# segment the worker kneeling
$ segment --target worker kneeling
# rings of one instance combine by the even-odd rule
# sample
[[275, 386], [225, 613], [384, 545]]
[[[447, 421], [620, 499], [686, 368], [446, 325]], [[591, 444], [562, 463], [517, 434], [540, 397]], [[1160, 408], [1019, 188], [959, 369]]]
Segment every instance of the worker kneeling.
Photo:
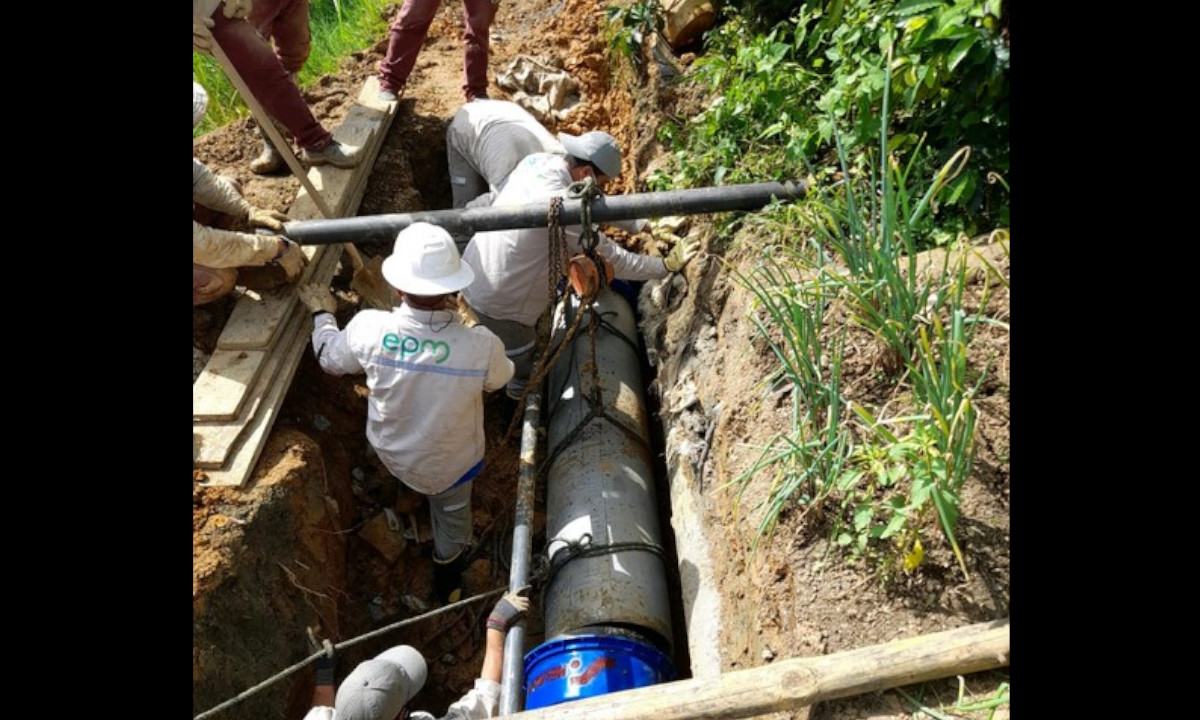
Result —
[[366, 373], [368, 389], [366, 435], [385, 467], [408, 487], [428, 496], [434, 539], [434, 586], [441, 603], [457, 601], [464, 588], [465, 554], [472, 535], [471, 491], [473, 478], [482, 470], [485, 447], [483, 393], [503, 389], [515, 370], [500, 339], [484, 326], [466, 327], [455, 310], [455, 294], [474, 280], [474, 273], [461, 259], [452, 238], [443, 228], [427, 223], [414, 223], [397, 235], [393, 254], [384, 261], [381, 272], [402, 302], [389, 311], [368, 309], [358, 312], [340, 332], [334, 314], [337, 303], [327, 287], [311, 284], [298, 287], [298, 297], [314, 313], [312, 345], [320, 366], [331, 375]]

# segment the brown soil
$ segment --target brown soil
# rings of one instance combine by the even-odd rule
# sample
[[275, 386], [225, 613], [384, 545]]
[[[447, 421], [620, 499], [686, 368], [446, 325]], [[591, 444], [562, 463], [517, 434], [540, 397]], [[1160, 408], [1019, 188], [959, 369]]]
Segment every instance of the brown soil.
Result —
[[[826, 541], [829, 518], [786, 512], [769, 543], [751, 555], [762, 485], [752, 486], [741, 498], [726, 484], [754, 461], [760, 446], [785, 425], [789, 398], [765, 395], [759, 381], [771, 370], [771, 355], [748, 320], [749, 299], [714, 258], [688, 266], [688, 297], [669, 318], [644, 317], [648, 343], [664, 358], [693, 353], [704, 362], [699, 403], [662, 415], [664, 428], [691, 427], [702, 441], [708, 422], [718, 422], [698, 480], [706, 522], [723, 541], [712, 543], [716, 574], [722, 589], [721, 667], [726, 670], [757, 666], [774, 660], [835, 652], [1009, 616], [1008, 331], [985, 325], [971, 349], [979, 363], [990, 363], [991, 373], [980, 398], [979, 459], [963, 494], [960, 535], [971, 580], [965, 580], [947, 546], [934, 540], [926, 546], [926, 560], [916, 571], [886, 584], [861, 564], [851, 565]], [[193, 471], [193, 712], [205, 711], [311, 653], [304, 628], [336, 643], [432, 608], [428, 542], [408, 542], [392, 563], [359, 534], [387, 507], [428, 525], [423, 498], [391, 479], [365, 445], [365, 379], [326, 376], [306, 353], [247, 490], [201, 488]], [[679, 117], [693, 110], [698, 99], [674, 87], [632, 87], [636, 76], [604, 55], [603, 2], [571, 0], [552, 5], [533, 0], [504, 0], [493, 27], [492, 75], [519, 54], [557, 56], [583, 87], [583, 106], [555, 131], [609, 130], [626, 148], [626, 172], [613, 193], [646, 189], [640, 179], [662, 154], [654, 135], [665, 111]], [[370, 179], [359, 214], [379, 214], [448, 208], [450, 204], [444, 140], [445, 124], [461, 102], [461, 7], [448, 1], [438, 15]], [[395, 631], [342, 652], [340, 675], [371, 654], [402, 641], [419, 646], [430, 661], [430, 679], [418, 703], [437, 714], [471, 685], [482, 660], [482, 615], [491, 604], [486, 602]], [[488, 458], [485, 473], [475, 482], [475, 533], [481, 544], [469, 576], [475, 592], [506, 585], [517, 443], [501, 443], [508, 419], [494, 398], [487, 403]], [[237, 177], [251, 203], [286, 211], [300, 186], [291, 176], [259, 177], [246, 168], [259, 147], [247, 120], [194, 140], [194, 155], [216, 171]], [[327, 128], [339, 123], [382, 54], [382, 40], [309, 89], [305, 97]], [[221, 713], [224, 718], [302, 717], [308, 702], [310, 672], [306, 670]], [[819, 718], [907, 718], [912, 710], [896, 692], [884, 692], [778, 715]], [[868, 400], [878, 393], [879, 353], [866, 337], [852, 338], [846, 371], [848, 391]], [[232, 299], [193, 312], [193, 346], [211, 352], [232, 304]], [[952, 702], [959, 687], [954, 679], [906, 689], [934, 706]], [[334, 278], [342, 326], [357, 310], [347, 265]], [[1009, 676], [1006, 671], [967, 676], [968, 694], [988, 693]], [[1007, 290], [994, 290], [988, 313], [1007, 322]], [[747, 261], [710, 237], [705, 249], [737, 264]], [[384, 254], [391, 248], [363, 244], [364, 255]]]

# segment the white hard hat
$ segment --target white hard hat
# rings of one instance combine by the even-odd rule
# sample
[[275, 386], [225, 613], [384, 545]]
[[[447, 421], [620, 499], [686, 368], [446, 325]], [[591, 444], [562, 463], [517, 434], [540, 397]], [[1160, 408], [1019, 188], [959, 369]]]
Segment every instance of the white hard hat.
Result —
[[622, 161], [620, 149], [614, 137], [607, 133], [600, 131], [591, 131], [579, 136], [575, 136], [560, 132], [557, 137], [565, 149], [571, 156], [593, 163], [603, 174], [615, 179], [621, 174]]
[[454, 240], [444, 228], [425, 222], [414, 222], [397, 235], [393, 253], [382, 263], [382, 272], [385, 278], [394, 288], [413, 295], [432, 296], [453, 293], [470, 285], [474, 279], [474, 273], [470, 267], [462, 262]]
[[193, 127], [195, 128], [203, 116], [206, 110], [208, 102], [208, 95], [205, 89], [198, 83], [193, 80]]

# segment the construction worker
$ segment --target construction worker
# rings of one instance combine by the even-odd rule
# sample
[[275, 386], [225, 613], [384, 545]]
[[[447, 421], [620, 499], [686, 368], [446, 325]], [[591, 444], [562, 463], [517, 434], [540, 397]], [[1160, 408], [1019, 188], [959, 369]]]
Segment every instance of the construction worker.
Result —
[[[257, 207], [247, 201], [229, 180], [217, 175], [194, 157], [193, 166], [193, 306], [209, 303], [229, 293], [240, 280], [243, 285], [257, 289], [268, 289], [284, 282], [296, 282], [305, 264], [306, 257], [296, 244], [279, 235], [264, 235], [242, 232], [210, 226], [222, 221], [214, 219], [214, 212], [224, 214], [227, 220], [239, 218], [254, 226], [281, 232], [288, 217], [280, 212]], [[202, 86], [193, 81], [193, 127], [201, 120], [207, 106], [207, 94]]]
[[[386, 55], [378, 66], [380, 87], [379, 100], [386, 102], [396, 102], [407, 82], [440, 4], [440, 0], [406, 0], [396, 13], [390, 26]], [[464, 25], [464, 83], [462, 87], [466, 101], [487, 98], [489, 42], [490, 27], [500, 0], [462, 0]]]
[[451, 236], [440, 227], [418, 221], [397, 234], [393, 253], [382, 263], [382, 273], [401, 303], [390, 311], [368, 309], [358, 312], [340, 332], [333, 314], [337, 304], [327, 287], [312, 284], [299, 287], [298, 297], [314, 314], [312, 345], [320, 366], [331, 375], [366, 372], [369, 391], [366, 437], [388, 471], [412, 489], [428, 496], [434, 539], [434, 589], [440, 602], [453, 602], [464, 589], [464, 573], [472, 532], [471, 492], [473, 479], [482, 469], [484, 455], [483, 394], [503, 387], [514, 374], [513, 363], [506, 358], [503, 343], [485, 327], [463, 326], [455, 309], [455, 294], [474, 280], [474, 273], [461, 259]]
[[[282, 66], [288, 73], [293, 83], [298, 85], [298, 74], [309, 57], [311, 49], [311, 34], [309, 20], [309, 0], [254, 0], [247, 19], [262, 37], [271, 42]], [[263, 144], [261, 154], [249, 162], [249, 169], [256, 174], [270, 174], [283, 167], [284, 159], [267, 134], [261, 127], [257, 127], [256, 132]], [[276, 123], [281, 135], [287, 136], [286, 128]]]
[[[503, 100], [482, 99], [466, 103], [452, 117], [446, 132], [447, 157], [454, 209], [466, 207], [468, 202], [490, 191], [493, 196], [502, 187], [502, 183], [521, 160], [528, 155], [540, 152], [564, 152], [562, 145], [536, 118], [518, 104]], [[490, 205], [492, 196], [481, 202]]]
[[[503, 340], [508, 357], [515, 363], [515, 373], [507, 388], [508, 398], [519, 399], [532, 373], [537, 320], [548, 304], [549, 256], [548, 227], [475, 233], [465, 250], [462, 258], [475, 272], [475, 280], [461, 294], [480, 322]], [[621, 175], [621, 154], [613, 136], [595, 130], [577, 137], [560, 132], [559, 138], [567, 154], [537, 153], [525, 157], [505, 180], [503, 188], [495, 197], [494, 206], [543, 203], [554, 197], [565, 197], [570, 184], [592, 176], [601, 187]], [[679, 241], [665, 258], [646, 256], [627, 251], [601, 234], [596, 252], [612, 264], [614, 278], [629, 280], [656, 279], [681, 269], [697, 250], [696, 240]], [[582, 252], [580, 225], [563, 227], [569, 256]]]
[[362, 157], [362, 147], [345, 145], [333, 139], [332, 135], [316, 120], [294, 81], [269, 43], [247, 19], [251, 9], [251, 0], [193, 0], [193, 49], [210, 54], [214, 41], [218, 44], [254, 96], [270, 116], [283, 125], [301, 148], [300, 159], [310, 165], [330, 164], [340, 168], [355, 167]]
[[[406, 717], [415, 720], [436, 720], [430, 713], [409, 710], [409, 704], [422, 688], [427, 678], [427, 664], [421, 653], [411, 646], [401, 645], [389, 649], [372, 659], [359, 663], [334, 692], [334, 663], [318, 664], [314, 674], [313, 706], [303, 720], [400, 720]], [[504, 645], [508, 630], [527, 613], [529, 605], [527, 586], [506, 594], [497, 602], [487, 619], [485, 655], [479, 677], [472, 688], [459, 700], [453, 703], [439, 720], [473, 720], [495, 717], [499, 711]]]

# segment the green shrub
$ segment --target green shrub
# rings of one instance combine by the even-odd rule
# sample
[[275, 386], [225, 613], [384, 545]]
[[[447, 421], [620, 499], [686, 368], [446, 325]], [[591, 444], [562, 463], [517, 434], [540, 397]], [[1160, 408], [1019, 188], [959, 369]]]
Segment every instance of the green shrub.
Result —
[[942, 201], [944, 238], [1010, 224], [1007, 185], [990, 181], [1009, 175], [1009, 54], [1007, 38], [999, 24], [1000, 0], [839, 0], [803, 3], [768, 32], [753, 32], [761, 21], [732, 6], [723, 25], [707, 34], [707, 54], [696, 62], [693, 78], [715, 96], [706, 111], [684, 124], [664, 125], [659, 138], [672, 149], [674, 164], [651, 179], [653, 189], [796, 178], [799, 169], [819, 166], [818, 181], [832, 176], [834, 126], [845, 128], [842, 141], [851, 156], [874, 143], [882, 124], [885, 75], [891, 71], [899, 104], [889, 118], [888, 152], [906, 152], [920, 174], [930, 175], [964, 147], [970, 148], [965, 169], [950, 182]]

